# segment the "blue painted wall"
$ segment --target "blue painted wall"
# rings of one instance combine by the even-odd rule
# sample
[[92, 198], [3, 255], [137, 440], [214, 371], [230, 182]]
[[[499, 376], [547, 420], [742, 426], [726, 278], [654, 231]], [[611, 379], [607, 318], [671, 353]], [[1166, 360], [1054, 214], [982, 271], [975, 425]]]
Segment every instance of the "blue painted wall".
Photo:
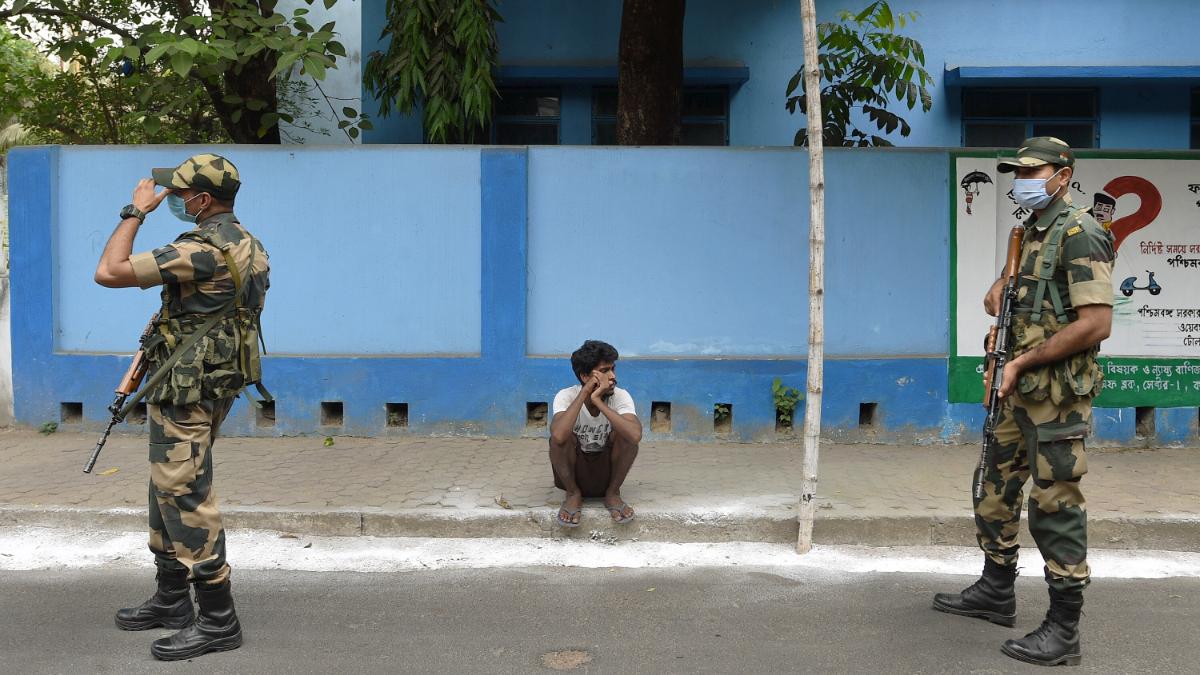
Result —
[[[264, 360], [265, 381], [277, 397], [275, 425], [261, 427], [244, 401], [235, 406], [227, 431], [241, 434], [546, 433], [525, 427], [527, 403], [549, 402], [557, 390], [574, 382], [566, 356], [586, 338], [607, 339], [623, 352], [618, 372], [648, 426], [652, 401], [672, 403], [672, 428], [658, 437], [712, 438], [712, 405], [733, 403], [734, 439], [775, 438], [772, 379], [803, 389], [807, 338], [807, 203], [805, 154], [795, 149], [464, 148], [400, 147], [298, 149], [226, 146], [218, 149], [238, 163], [245, 181], [237, 209], [272, 252], [272, 283], [264, 324], [271, 353]], [[974, 437], [981, 418], [978, 405], [947, 405], [948, 232], [947, 151], [834, 149], [828, 154], [825, 430], [834, 437], [931, 442]], [[170, 165], [201, 148], [38, 148], [15, 149], [10, 154], [13, 360], [16, 419], [28, 425], [59, 419], [61, 402], [82, 402], [85, 428], [98, 427], [140, 327], [155, 305], [155, 291], [101, 289], [90, 280], [95, 261], [132, 184], [152, 166]], [[1172, 442], [1195, 439], [1196, 410], [1159, 411], [1159, 439]], [[1118, 442], [1133, 440], [1133, 410], [1098, 411], [1097, 435]], [[169, 240], [181, 228], [164, 213], [153, 213], [139, 238], [138, 250]], [[323, 427], [319, 415], [323, 400], [344, 403], [344, 424]], [[410, 427], [386, 427], [386, 403], [408, 403]], [[859, 429], [862, 403], [877, 404], [876, 425]], [[91, 173], [102, 153], [107, 172]]]
[[[272, 257], [272, 284], [263, 321], [268, 350], [281, 354], [477, 354], [480, 350], [479, 149], [365, 148], [360, 154], [328, 147], [299, 150], [282, 148], [206, 148], [227, 155], [239, 168], [244, 184], [235, 212], [263, 242]], [[56, 349], [65, 352], [124, 352], [135, 329], [158, 305], [158, 290], [107, 290], [91, 282], [96, 262], [116, 222], [115, 213], [127, 202], [137, 179], [148, 176], [151, 167], [176, 165], [197, 148], [140, 148], [80, 147], [60, 151], [56, 177], [64, 189], [54, 196], [57, 209], [54, 231]], [[149, 216], [134, 247], [144, 251], [168, 242], [187, 228], [164, 207]]]
[[[909, 0], [892, 4], [896, 11], [919, 11], [919, 19], [905, 31], [923, 43], [935, 102], [931, 112], [905, 114], [913, 129], [910, 137], [889, 136], [894, 142], [912, 147], [951, 147], [961, 145], [960, 87], [944, 80], [946, 69], [967, 66], [1200, 66], [1193, 36], [1178, 27], [1200, 24], [1200, 4], [1189, 0], [1157, 0], [1151, 3], [1122, 0], [1059, 0], [1050, 6], [1042, 0]], [[751, 76], [733, 91], [730, 104], [731, 145], [790, 145], [804, 118], [788, 114], [784, 108], [786, 83], [803, 62], [799, 0], [689, 0], [685, 22], [685, 64], [692, 66], [746, 65]], [[538, 0], [504, 0], [498, 4], [505, 21], [497, 27], [501, 63], [531, 66], [615, 65], [621, 0], [561, 3]], [[1191, 77], [1104, 80], [1060, 78], [1034, 81], [1021, 78], [978, 83], [1005, 86], [1079, 86], [1099, 88], [1101, 105], [1100, 144], [1108, 148], [1187, 148], [1189, 142], [1187, 92], [1200, 83], [1194, 72]], [[590, 144], [590, 91], [588, 85], [564, 89], [562, 143]], [[419, 118], [386, 120], [366, 136], [369, 143], [421, 143]], [[365, 0], [363, 12], [364, 53], [380, 48], [377, 38], [383, 26], [385, 0]], [[818, 1], [819, 21], [834, 20], [840, 9], [858, 10], [869, 2]], [[364, 109], [377, 106], [364, 89]], [[1010, 47], [1018, 40], [1027, 47], [1019, 52]]]

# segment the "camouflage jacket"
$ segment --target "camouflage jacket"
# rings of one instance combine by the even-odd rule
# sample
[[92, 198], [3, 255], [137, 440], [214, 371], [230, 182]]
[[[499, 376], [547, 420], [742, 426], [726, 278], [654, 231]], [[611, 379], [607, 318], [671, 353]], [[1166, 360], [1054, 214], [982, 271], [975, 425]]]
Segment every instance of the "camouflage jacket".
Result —
[[[1031, 216], [1026, 222], [1026, 233], [1022, 244], [1017, 297], [1013, 320], [1013, 358], [1035, 348], [1077, 318], [1076, 307], [1113, 304], [1112, 271], [1115, 255], [1112, 235], [1094, 220], [1086, 209], [1074, 206], [1070, 196], [1055, 200], [1040, 216]], [[1099, 394], [1102, 377], [1096, 361], [1098, 346], [1073, 355], [1062, 361], [1041, 366], [1023, 373], [1018, 383], [1019, 392], [1028, 400], [1051, 400], [1054, 404]], [[1053, 265], [1052, 278], [1047, 280], [1041, 301], [1040, 316], [1034, 311], [1039, 283], [1038, 263], [1054, 237], [1060, 240], [1055, 261], [1046, 261]], [[1057, 289], [1060, 307], [1055, 306], [1053, 295]]]
[[[147, 288], [161, 284], [161, 305], [157, 329], [144, 346], [152, 373], [184, 339], [237, 296], [236, 287], [239, 280], [243, 288], [237, 308], [230, 312], [172, 367], [171, 372], [147, 397], [148, 403], [181, 405], [235, 396], [247, 385], [259, 381], [261, 374], [259, 344], [259, 318], [269, 286], [269, 259], [264, 247], [238, 221], [232, 212], [207, 217], [194, 229], [180, 235], [173, 243], [130, 258], [139, 286]], [[230, 270], [229, 259], [236, 269]]]

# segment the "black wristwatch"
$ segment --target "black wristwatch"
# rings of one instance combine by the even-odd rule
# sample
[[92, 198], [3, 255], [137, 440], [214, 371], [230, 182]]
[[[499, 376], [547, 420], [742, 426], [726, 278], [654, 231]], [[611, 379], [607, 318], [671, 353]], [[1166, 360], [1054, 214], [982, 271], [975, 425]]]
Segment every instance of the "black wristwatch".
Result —
[[145, 212], [139, 209], [131, 203], [122, 208], [120, 212], [120, 218], [123, 220], [130, 218], [136, 218], [140, 221], [144, 222], [146, 216]]

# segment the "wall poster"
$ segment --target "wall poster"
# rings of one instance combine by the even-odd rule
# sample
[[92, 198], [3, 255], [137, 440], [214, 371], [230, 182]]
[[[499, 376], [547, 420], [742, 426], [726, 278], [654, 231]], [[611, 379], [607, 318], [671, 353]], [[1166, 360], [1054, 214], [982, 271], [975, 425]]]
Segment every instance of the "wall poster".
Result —
[[[1085, 151], [1078, 153], [1070, 190], [1075, 204], [1092, 208], [1094, 217], [1113, 232], [1118, 248], [1113, 274], [1114, 312], [1112, 335], [1102, 343], [1100, 364], [1104, 375], [1103, 391], [1095, 404], [1108, 407], [1179, 407], [1200, 405], [1200, 153], [1123, 154]], [[982, 297], [1003, 267], [1006, 241], [1010, 228], [1030, 215], [1011, 199], [1012, 174], [997, 173], [998, 154], [966, 151], [951, 153], [952, 313], [949, 393], [951, 402], [982, 401], [983, 337], [995, 320], [983, 312]]]

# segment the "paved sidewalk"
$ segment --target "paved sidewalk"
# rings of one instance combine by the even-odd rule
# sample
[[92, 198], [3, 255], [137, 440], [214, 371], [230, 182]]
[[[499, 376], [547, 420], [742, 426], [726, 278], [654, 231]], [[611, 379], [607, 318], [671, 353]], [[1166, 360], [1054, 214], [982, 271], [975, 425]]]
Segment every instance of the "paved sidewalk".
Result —
[[[543, 438], [406, 437], [340, 438], [326, 448], [321, 437], [221, 438], [214, 451], [216, 483], [228, 525], [327, 535], [500, 537], [557, 536], [677, 541], [793, 541], [802, 449], [780, 444], [645, 443], [622, 494], [639, 514], [630, 526], [614, 526], [597, 500], [586, 505], [581, 528], [564, 532], [553, 523], [563, 492], [554, 489]], [[823, 443], [815, 536], [818, 543], [885, 545], [973, 544], [973, 528], [969, 507], [969, 478], [979, 450], [973, 446], [842, 445]], [[29, 429], [0, 429], [0, 524], [144, 529], [148, 474], [144, 436], [113, 436], [91, 476], [80, 472], [96, 436], [72, 433], [41, 434]], [[1090, 473], [1084, 478], [1093, 547], [1200, 550], [1200, 447], [1143, 450], [1099, 449], [1089, 451]]]

